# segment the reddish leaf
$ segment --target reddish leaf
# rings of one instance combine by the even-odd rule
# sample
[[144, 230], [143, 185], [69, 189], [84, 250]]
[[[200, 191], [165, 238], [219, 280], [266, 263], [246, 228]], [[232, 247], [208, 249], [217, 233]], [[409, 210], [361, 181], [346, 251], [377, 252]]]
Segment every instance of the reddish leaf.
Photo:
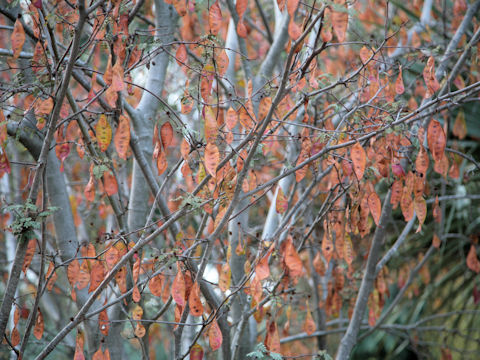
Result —
[[84, 351], [84, 337], [83, 333], [79, 330], [76, 337], [75, 353], [74, 354], [73, 360], [85, 360]]
[[273, 251], [273, 246], [267, 253], [266, 255], [261, 258], [255, 268], [256, 277], [257, 277], [259, 281], [261, 281], [269, 277], [270, 275], [270, 271], [268, 262], [270, 255]]
[[36, 239], [30, 239], [28, 243], [27, 248], [24, 259], [22, 269], [25, 275], [30, 265], [36, 250], [36, 243], [37, 243]]
[[433, 158], [436, 161], [441, 161], [444, 156], [444, 152], [446, 145], [446, 138], [445, 133], [440, 123], [432, 118], [428, 126], [427, 133], [427, 142]]
[[454, 123], [452, 131], [454, 135], [460, 139], [461, 140], [465, 138], [467, 134], [467, 129], [464, 112], [463, 110], [459, 110], [458, 114]]
[[331, 16], [331, 20], [333, 29], [336, 36], [339, 42], [344, 42], [348, 25], [348, 15], [346, 7], [344, 0], [337, 0], [334, 2], [344, 4], [345, 11], [332, 11]]
[[414, 202], [414, 209], [416, 214], [419, 221], [419, 225], [416, 231], [416, 232], [420, 232], [423, 224], [425, 220], [427, 212], [427, 206], [425, 200], [421, 196], [419, 197], [415, 197]]
[[287, 11], [291, 18], [292, 17], [293, 17], [298, 6], [299, 2], [299, 0], [288, 0], [286, 1]]
[[359, 142], [356, 142], [352, 147], [350, 152], [352, 163], [353, 161], [353, 168], [356, 176], [358, 180], [361, 180], [363, 177], [366, 165], [366, 153], [362, 146], [361, 146]]
[[428, 98], [432, 97], [435, 92], [439, 90], [440, 86], [440, 85], [435, 75], [435, 61], [433, 56], [430, 56], [425, 67], [423, 71], [423, 75], [425, 83], [427, 87], [427, 92], [425, 96], [427, 98]]
[[92, 292], [96, 290], [103, 280], [105, 276], [105, 271], [102, 262], [98, 261], [94, 261], [94, 263], [91, 269], [90, 276], [90, 286], [88, 292]]
[[186, 0], [173, 0], [172, 3], [180, 17], [184, 17], [187, 13], [187, 5]]
[[100, 332], [105, 336], [108, 336], [109, 330], [109, 320], [108, 315], [106, 309], [100, 312], [98, 320]]
[[[224, 76], [228, 68], [229, 63], [229, 59], [225, 50], [224, 48], [220, 53], [216, 59], [217, 64], [218, 72], [220, 76]], [[237, 3], [238, 5], [238, 0]]]
[[55, 267], [53, 262], [51, 261], [49, 264], [48, 271], [47, 269], [46, 275], [46, 279], [49, 279], [47, 285], [47, 290], [50, 291], [51, 291], [54, 285], [57, 278], [57, 275], [55, 271]]
[[226, 120], [225, 122], [228, 128], [228, 129], [233, 130], [234, 128], [237, 124], [238, 120], [238, 116], [236, 111], [231, 107], [227, 110]]
[[104, 172], [103, 177], [103, 181], [104, 189], [108, 196], [112, 196], [118, 192], [118, 186], [116, 178], [111, 172], [112, 171], [108, 170]]
[[295, 41], [300, 37], [302, 33], [301, 29], [295, 22], [293, 18], [291, 18], [291, 19], [288, 26], [288, 33], [290, 37], [293, 41]]
[[198, 283], [199, 282], [194, 282], [194, 283], [190, 291], [189, 298], [189, 303], [190, 311], [193, 316], [201, 316], [203, 313], [203, 306], [200, 297], [200, 289]]
[[186, 47], [184, 43], [181, 43], [178, 48], [176, 52], [176, 56], [175, 57], [178, 65], [181, 67], [187, 64], [187, 51]]
[[164, 149], [165, 149], [171, 145], [173, 141], [173, 138], [174, 134], [172, 125], [167, 120], [162, 126], [160, 130], [160, 135], [161, 139]]
[[271, 321], [267, 326], [267, 334], [265, 340], [265, 345], [269, 351], [276, 353], [280, 353], [281, 351], [280, 344], [280, 340], [277, 326], [275, 322], [276, 321]]
[[468, 268], [478, 274], [480, 271], [480, 262], [477, 256], [476, 249], [474, 245], [472, 244], [470, 248], [469, 252], [467, 256], [466, 263]]
[[381, 201], [379, 197], [375, 191], [371, 191], [373, 192], [368, 196], [368, 204], [370, 212], [372, 215], [375, 223], [378, 227], [381, 214]]
[[15, 22], [13, 31], [11, 35], [11, 39], [13, 54], [13, 60], [16, 60], [19, 56], [24, 44], [26, 38], [24, 29], [20, 19], [17, 18]]
[[213, 352], [214, 351], [215, 351], [221, 347], [223, 341], [223, 337], [221, 331], [219, 327], [216, 319], [214, 318], [212, 322], [208, 331], [209, 341], [210, 346]]
[[160, 149], [160, 151], [157, 158], [157, 166], [158, 174], [159, 176], [165, 172], [168, 167], [168, 164], [165, 151], [161, 151]]
[[428, 155], [426, 151], [422, 145], [420, 145], [420, 150], [418, 153], [415, 163], [416, 171], [423, 175], [423, 177], [425, 177], [429, 166], [429, 160]]
[[114, 141], [115, 147], [119, 157], [125, 160], [127, 159], [127, 153], [130, 140], [130, 119], [123, 115], [119, 115], [119, 123], [115, 134]]
[[211, 176], [215, 178], [216, 176], [216, 170], [220, 162], [220, 154], [218, 149], [217, 146], [212, 143], [208, 143], [205, 149], [205, 167]]
[[111, 86], [112, 90], [116, 91], [120, 91], [124, 90], [125, 86], [124, 85], [124, 71], [121, 62], [117, 59], [116, 63], [115, 64], [112, 69], [112, 82]]
[[16, 326], [12, 329], [11, 336], [11, 337], [10, 341], [12, 346], [15, 347], [20, 344], [20, 334]]
[[248, 34], [247, 29], [243, 20], [244, 19], [240, 19], [238, 23], [237, 24], [237, 28], [236, 28], [238, 36], [242, 38], [246, 38]]
[[286, 210], [288, 206], [288, 198], [286, 198], [280, 185], [279, 187], [276, 200], [276, 209], [277, 213], [283, 214]]
[[86, 199], [90, 202], [93, 202], [95, 197], [95, 188], [94, 179], [93, 175], [91, 175], [87, 184], [84, 190], [84, 194]]
[[244, 17], [243, 16], [247, 8], [248, 2], [248, 0], [237, 0], [236, 3], [236, 9], [238, 16], [240, 19]]
[[410, 221], [413, 217], [414, 211], [414, 207], [410, 192], [408, 190], [406, 186], [403, 188], [402, 197], [400, 203], [401, 209], [405, 219], [405, 221]]
[[300, 258], [293, 244], [291, 236], [286, 241], [284, 254], [285, 264], [289, 270], [290, 277], [298, 277], [302, 275], [303, 271], [303, 266]]
[[209, 12], [209, 21], [210, 33], [214, 35], [217, 35], [221, 27], [222, 19], [222, 15], [218, 0], [212, 5], [211, 6]]
[[231, 283], [231, 270], [229, 265], [228, 262], [224, 264], [223, 263], [219, 277], [219, 287], [222, 292], [223, 292], [227, 291], [230, 287]]
[[316, 327], [315, 322], [312, 316], [308, 305], [308, 300], [307, 302], [307, 311], [305, 320], [303, 325], [303, 329], [307, 335], [311, 335], [312, 334], [316, 331]]
[[185, 305], [186, 285], [184, 276], [181, 270], [179, 265], [177, 265], [178, 268], [177, 273], [172, 285], [171, 292], [172, 297], [176, 303], [178, 305], [182, 307], [182, 309]]
[[399, 95], [403, 94], [405, 90], [403, 80], [402, 66], [400, 66], [399, 69], [399, 74], [396, 80], [395, 85], [395, 90], [398, 95]]
[[39, 340], [42, 338], [44, 330], [44, 322], [42, 313], [40, 310], [40, 308], [38, 308], [37, 311], [37, 317], [35, 321], [34, 330], [33, 328], [33, 333], [36, 339]]

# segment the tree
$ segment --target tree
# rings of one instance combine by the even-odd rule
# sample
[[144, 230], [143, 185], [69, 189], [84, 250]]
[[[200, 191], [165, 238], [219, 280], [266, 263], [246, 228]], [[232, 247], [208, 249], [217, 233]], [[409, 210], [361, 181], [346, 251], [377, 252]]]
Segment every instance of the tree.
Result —
[[4, 355], [42, 359], [53, 353], [58, 358], [120, 359], [141, 352], [141, 358], [204, 359], [354, 358], [408, 356], [447, 358], [478, 353], [478, 281], [479, 193], [478, 102], [480, 75], [478, 70], [480, 1], [343, 1], [162, 1], [49, 1], [1, 2], [0, 52], [2, 64], [0, 152], [3, 279], [0, 324]]

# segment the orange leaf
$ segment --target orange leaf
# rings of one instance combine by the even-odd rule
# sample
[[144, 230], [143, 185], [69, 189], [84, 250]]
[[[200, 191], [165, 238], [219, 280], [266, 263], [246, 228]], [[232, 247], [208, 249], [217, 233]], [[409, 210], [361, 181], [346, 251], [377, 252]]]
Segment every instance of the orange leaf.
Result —
[[370, 212], [372, 215], [375, 223], [378, 227], [381, 214], [381, 202], [379, 197], [375, 191], [371, 191], [373, 192], [368, 196], [368, 204]]
[[433, 119], [429, 123], [427, 130], [427, 141], [430, 152], [431, 151], [433, 159], [436, 161], [441, 161], [444, 156], [444, 152], [446, 145], [446, 138], [444, 130], [439, 122]]
[[180, 17], [184, 17], [186, 15], [187, 11], [187, 7], [186, 0], [173, 0], [173, 5], [175, 8]]
[[214, 318], [212, 322], [208, 331], [209, 341], [210, 346], [213, 351], [215, 351], [221, 347], [223, 341], [223, 337], [221, 331], [219, 327], [216, 319]]
[[52, 111], [54, 105], [52, 97], [48, 97], [48, 98], [44, 100], [40, 99], [37, 100], [34, 106], [34, 112], [36, 116], [44, 117], [49, 115]]
[[440, 85], [435, 75], [435, 66], [434, 68], [435, 61], [433, 56], [430, 56], [425, 67], [423, 71], [423, 75], [425, 83], [427, 87], [427, 92], [425, 95], [426, 99], [432, 97], [435, 92], [439, 90], [440, 86]]
[[84, 344], [84, 336], [82, 332], [78, 330], [76, 338], [76, 342], [75, 351], [73, 359], [76, 360], [85, 360], [84, 351], [83, 352]]
[[162, 294], [162, 290], [164, 283], [164, 275], [162, 274], [158, 274], [151, 279], [149, 283], [149, 288], [151, 292], [154, 296], [160, 297]]
[[211, 143], [207, 143], [207, 145], [205, 149], [205, 167], [208, 172], [215, 178], [216, 176], [216, 170], [220, 162], [220, 154], [218, 148], [215, 144]]
[[204, 108], [205, 118], [205, 136], [207, 143], [214, 143], [217, 137], [217, 133], [218, 133], [216, 117], [214, 112], [212, 108], [208, 106]]
[[168, 166], [168, 164], [165, 151], [161, 151], [160, 149], [160, 151], [157, 158], [157, 164], [158, 174], [159, 176], [164, 173]]
[[291, 236], [286, 241], [285, 247], [285, 251], [284, 255], [285, 259], [285, 263], [289, 271], [290, 276], [295, 278], [301, 276], [303, 272], [303, 266], [300, 258], [293, 244]]
[[427, 153], [423, 146], [420, 143], [420, 151], [419, 151], [416, 159], [415, 164], [416, 171], [423, 175], [424, 178], [425, 176], [429, 166], [429, 158]]
[[[338, 42], [342, 42], [345, 40], [347, 28], [348, 26], [348, 13], [343, 11], [332, 11], [331, 14], [331, 20], [333, 29], [336, 36], [338, 40]], [[340, 2], [345, 4], [345, 0], [337, 0], [334, 2], [338, 3]], [[345, 10], [346, 10], [346, 6], [344, 5], [345, 6]]]
[[124, 90], [125, 86], [124, 85], [124, 71], [120, 60], [118, 58], [115, 64], [112, 69], [112, 82], [111, 86], [114, 91], [120, 91]]
[[458, 114], [454, 123], [452, 131], [454, 135], [460, 139], [461, 140], [465, 138], [467, 134], [467, 129], [464, 112], [463, 110], [459, 110]]
[[225, 121], [228, 128], [228, 129], [233, 130], [236, 125], [237, 125], [238, 119], [238, 115], [236, 111], [231, 107], [230, 107], [227, 112], [226, 119], [226, 121]]
[[91, 175], [88, 183], [84, 190], [84, 194], [86, 199], [90, 202], [93, 202], [95, 197], [95, 188], [94, 179], [93, 175]]
[[106, 115], [102, 114], [99, 119], [96, 126], [96, 137], [99, 145], [100, 151], [105, 152], [110, 144], [112, 137], [112, 130], [110, 124], [108, 123]]
[[49, 264], [49, 266], [46, 275], [46, 279], [49, 279], [47, 285], [47, 290], [50, 291], [51, 291], [55, 282], [57, 278], [57, 275], [55, 271], [55, 267], [53, 262], [51, 261]]
[[[112, 83], [113, 76], [112, 59], [111, 55], [110, 53], [108, 60], [106, 69], [104, 73], [103, 78], [106, 84], [110, 86]], [[93, 86], [93, 83], [92, 84]]]
[[271, 248], [264, 257], [261, 258], [255, 268], [256, 277], [258, 277], [258, 280], [261, 281], [269, 277], [270, 275], [270, 271], [268, 262], [270, 255], [273, 251], [273, 247], [271, 247]]
[[352, 147], [350, 152], [352, 163], [353, 161], [353, 168], [356, 176], [358, 180], [361, 180], [363, 177], [366, 165], [366, 153], [362, 146], [361, 146], [359, 142], [356, 142]]
[[312, 316], [308, 305], [308, 300], [307, 303], [307, 312], [305, 320], [303, 326], [303, 330], [309, 335], [313, 334], [315, 332], [316, 328], [315, 322]]
[[476, 249], [474, 245], [472, 244], [470, 248], [469, 252], [467, 256], [466, 263], [469, 269], [473, 271], [478, 274], [480, 271], [480, 262], [477, 256]]
[[182, 307], [182, 309], [185, 305], [186, 285], [184, 276], [181, 270], [179, 265], [177, 263], [178, 270], [175, 278], [172, 285], [171, 292], [172, 297], [176, 303], [178, 305]]
[[204, 351], [203, 350], [202, 346], [196, 343], [196, 344], [193, 345], [190, 351], [190, 360], [203, 360]]
[[347, 233], [346, 235], [345, 233], [344, 244], [344, 258], [348, 265], [351, 265], [355, 257], [353, 246], [350, 235]]
[[174, 134], [172, 125], [167, 121], [161, 126], [160, 133], [161, 140], [164, 148], [165, 149], [172, 144]]
[[236, 31], [237, 29], [237, 35], [242, 38], [246, 38], [248, 34], [247, 29], [243, 20], [244, 19], [240, 19], [238, 23], [237, 24]]
[[406, 186], [403, 188], [402, 197], [400, 203], [402, 213], [405, 219], [405, 221], [410, 221], [413, 217], [414, 211], [414, 207], [410, 192], [409, 192], [407, 187]]
[[405, 90], [404, 87], [403, 79], [402, 66], [400, 66], [399, 69], [399, 74], [396, 80], [395, 85], [395, 90], [398, 95], [399, 95], [403, 94]]
[[323, 239], [322, 242], [322, 251], [323, 255], [327, 262], [328, 263], [329, 263], [331, 258], [332, 258], [333, 252], [333, 244], [331, 239], [329, 235], [328, 235], [326, 231]]
[[286, 3], [287, 11], [291, 18], [292, 17], [293, 17], [298, 6], [299, 2], [299, 0], [287, 0]]
[[247, 8], [248, 2], [247, 0], [237, 0], [236, 3], [236, 10], [238, 15], [240, 19], [244, 17], [243, 16]]
[[33, 332], [36, 339], [39, 340], [42, 338], [44, 330], [44, 322], [42, 313], [40, 310], [40, 308], [38, 308], [37, 311], [37, 316], [34, 327]]
[[135, 335], [139, 338], [143, 338], [144, 337], [146, 333], [146, 329], [145, 328], [142, 324], [138, 323], [137, 324], [135, 328], [135, 332], [134, 330]]
[[222, 19], [222, 15], [218, 0], [210, 7], [209, 14], [209, 21], [210, 33], [214, 35], [217, 35], [221, 27]]
[[433, 234], [432, 245], [436, 248], [440, 248], [441, 242], [441, 241], [437, 234], [435, 233]]
[[227, 291], [230, 287], [231, 283], [231, 270], [229, 265], [228, 262], [224, 264], [223, 263], [219, 277], [219, 287], [222, 292], [223, 292]]
[[265, 341], [265, 345], [269, 351], [276, 353], [280, 353], [281, 352], [280, 345], [280, 340], [278, 330], [276, 323], [272, 320], [268, 326], [267, 327], [267, 333]]
[[290, 37], [293, 41], [297, 40], [301, 35], [302, 33], [301, 29], [295, 22], [293, 18], [291, 18], [291, 19], [288, 26], [288, 33]]
[[109, 320], [107, 310], [106, 312], [106, 309], [101, 312], [100, 312], [98, 321], [99, 325], [100, 332], [105, 336], [107, 336], [109, 331]]
[[[229, 59], [225, 50], [224, 48], [220, 53], [216, 59], [217, 64], [218, 72], [220, 76], [224, 76], [227, 70], [229, 63]], [[238, 0], [237, 3], [238, 5]]]
[[187, 59], [187, 51], [186, 47], [184, 43], [181, 43], [178, 48], [176, 52], [175, 59], [176, 57], [177, 64], [181, 67], [185, 65], [186, 65]]
[[123, 115], [119, 115], [119, 123], [115, 134], [114, 141], [115, 147], [119, 157], [125, 160], [127, 159], [127, 153], [130, 140], [130, 119]]
[[416, 214], [419, 221], [419, 225], [416, 231], [416, 232], [420, 232], [423, 224], [425, 220], [427, 212], [427, 206], [425, 200], [421, 196], [419, 197], [415, 197], [414, 202], [414, 209]]
[[25, 32], [22, 24], [19, 18], [15, 22], [13, 31], [11, 35], [11, 39], [13, 54], [13, 60], [16, 60], [19, 56], [24, 44], [25, 40]]
[[11, 335], [11, 339], [10, 341], [12, 346], [16, 347], [20, 342], [20, 334], [16, 326], [12, 329]]
[[36, 239], [30, 239], [28, 243], [26, 252], [23, 263], [22, 270], [26, 276], [26, 272], [30, 265], [32, 260], [35, 253], [36, 245], [37, 242]]
[[200, 316], [202, 315], [204, 310], [203, 307], [200, 297], [200, 290], [199, 286], [197, 282], [195, 282], [192, 287], [190, 291], [189, 298], [189, 303], [190, 311], [193, 316]]
[[279, 188], [277, 195], [276, 202], [276, 209], [277, 213], [283, 214], [286, 210], [288, 206], [288, 200], [285, 196], [281, 187], [280, 185]]
[[95, 261], [91, 269], [90, 276], [90, 286], [88, 292], [92, 292], [96, 290], [103, 280], [105, 276], [105, 270], [103, 264], [99, 261]]
[[393, 206], [393, 209], [396, 209], [402, 197], [402, 181], [398, 179], [397, 178], [392, 185], [391, 192], [391, 197], [390, 202]]
[[103, 177], [103, 181], [104, 189], [108, 196], [112, 196], [118, 192], [118, 186], [116, 178], [111, 172], [112, 171], [108, 170], [104, 172]]
[[272, 102], [272, 101], [271, 97], [265, 97], [261, 99], [259, 105], [258, 118], [259, 120], [263, 120], [267, 115], [270, 110]]
[[79, 263], [77, 259], [75, 259], [68, 265], [67, 269], [67, 273], [68, 281], [73, 288], [78, 280], [79, 273], [80, 271], [80, 267]]

